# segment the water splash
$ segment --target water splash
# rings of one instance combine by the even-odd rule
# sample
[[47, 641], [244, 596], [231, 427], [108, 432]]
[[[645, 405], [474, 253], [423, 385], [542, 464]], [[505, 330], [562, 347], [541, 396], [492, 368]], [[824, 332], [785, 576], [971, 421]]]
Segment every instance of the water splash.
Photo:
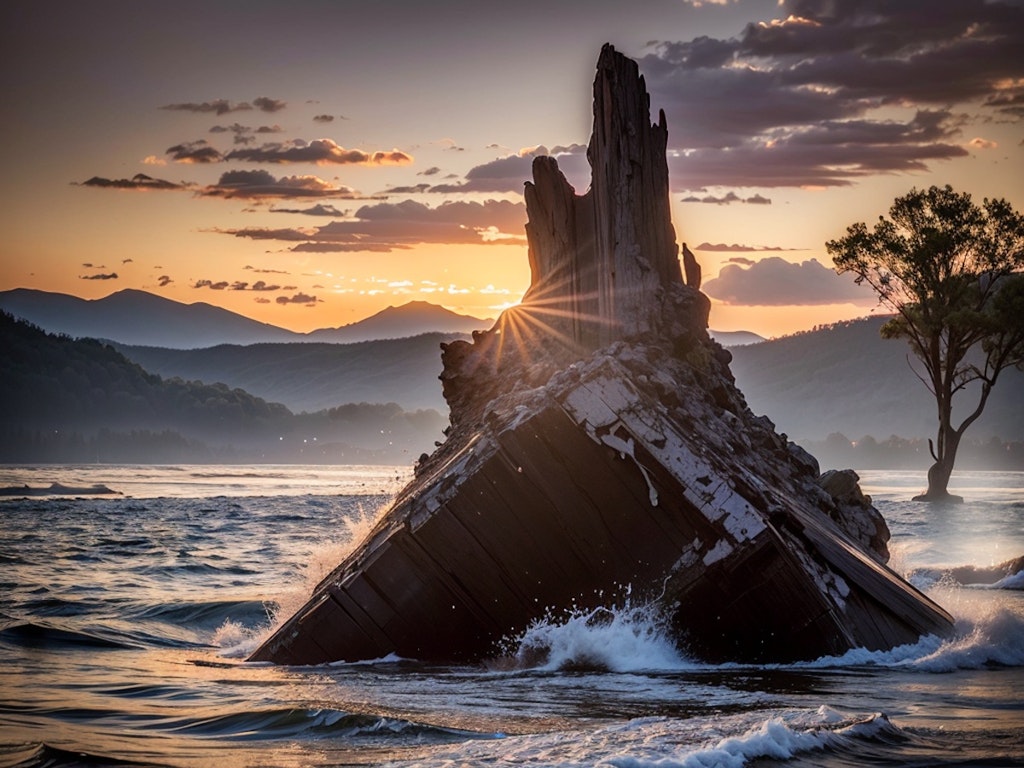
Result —
[[285, 585], [275, 598], [265, 604], [267, 620], [254, 626], [247, 625], [228, 618], [214, 631], [211, 643], [220, 648], [220, 655], [229, 658], [245, 658], [252, 652], [286, 620], [305, 604], [315, 589], [366, 537], [387, 508], [386, 503], [373, 508], [360, 505], [355, 513], [343, 519], [335, 537], [322, 540], [312, 548], [308, 558], [302, 565], [293, 582]]
[[644, 670], [678, 670], [694, 668], [692, 663], [681, 652], [671, 637], [663, 617], [653, 603], [633, 604], [627, 599], [621, 607], [574, 610], [561, 617], [549, 617], [534, 623], [513, 644], [514, 667], [548, 671], [585, 669], [618, 672], [630, 672]]

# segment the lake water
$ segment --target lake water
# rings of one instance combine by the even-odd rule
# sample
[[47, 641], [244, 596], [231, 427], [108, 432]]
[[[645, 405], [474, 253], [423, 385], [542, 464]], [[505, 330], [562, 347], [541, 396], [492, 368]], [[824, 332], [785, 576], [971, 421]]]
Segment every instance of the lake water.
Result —
[[689, 659], [660, 634], [658, 618], [642, 605], [611, 606], [615, 620], [588, 624], [585, 617], [562, 617], [537, 626], [509, 649], [543, 647], [549, 652], [542, 666], [433, 666], [395, 658], [360, 664], [284, 668], [243, 662], [277, 617], [290, 615], [411, 474], [405, 467], [231, 467], [0, 467], [0, 486], [105, 483], [122, 497], [0, 499], [0, 765], [318, 766], [323, 765], [468, 766], [850, 766], [1024, 766], [1024, 573], [994, 587], [960, 587], [941, 578], [942, 567], [995, 564], [1024, 554], [1024, 473], [959, 473], [950, 486], [968, 502], [940, 508], [907, 501], [924, 483], [923, 473], [863, 472], [862, 483], [893, 528], [893, 565], [957, 617], [957, 635], [948, 642], [930, 638], [886, 653], [855, 651], [844, 656], [785, 666], [704, 665]]

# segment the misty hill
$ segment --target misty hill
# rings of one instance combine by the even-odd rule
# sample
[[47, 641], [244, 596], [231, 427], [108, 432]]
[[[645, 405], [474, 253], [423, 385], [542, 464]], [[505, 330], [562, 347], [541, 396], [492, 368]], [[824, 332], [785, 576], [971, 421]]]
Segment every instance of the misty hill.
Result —
[[294, 411], [315, 411], [347, 402], [395, 402], [407, 409], [433, 408], [447, 415], [438, 375], [442, 372], [439, 344], [457, 336], [435, 333], [406, 338], [345, 344], [308, 343], [290, 344], [223, 345], [204, 349], [187, 350], [116, 345], [123, 354], [147, 370], [163, 376], [222, 383], [245, 390], [266, 399], [283, 403]]
[[288, 408], [225, 385], [165, 378], [142, 369], [107, 343], [52, 334], [0, 312], [0, 363], [5, 374], [0, 379], [0, 461], [199, 461], [222, 460], [363, 463], [369, 462], [410, 463], [439, 438], [447, 420], [435, 410], [408, 411], [393, 403], [347, 404], [310, 414], [293, 414]]
[[361, 321], [340, 327], [315, 330], [305, 335], [305, 340], [312, 342], [350, 343], [383, 339], [396, 339], [419, 335], [430, 332], [469, 334], [473, 331], [488, 329], [494, 324], [493, 319], [483, 319], [456, 313], [438, 305], [423, 301], [411, 301], [399, 307], [391, 306]]
[[[853, 440], [869, 434], [881, 440], [892, 435], [908, 438], [933, 438], [936, 426], [935, 406], [931, 395], [910, 369], [907, 358], [911, 351], [904, 340], [883, 340], [878, 334], [885, 317], [871, 317], [748, 346], [732, 347], [732, 371], [753, 412], [767, 415], [780, 429], [798, 442], [822, 440], [832, 433], [840, 433]], [[996, 435], [1004, 440], [1024, 440], [1024, 373], [1013, 369], [1002, 372], [981, 418], [967, 430], [966, 437], [980, 441]], [[959, 399], [974, 406], [969, 393]], [[953, 417], [964, 416], [958, 410]]]
[[709, 333], [713, 339], [723, 346], [728, 347], [760, 343], [767, 339], [755, 333], [747, 331], [716, 331], [712, 329]]
[[64, 294], [20, 288], [0, 293], [0, 308], [45, 330], [77, 337], [106, 339], [130, 345], [191, 349], [218, 345], [296, 342], [354, 342], [380, 338], [401, 338], [430, 332], [465, 333], [490, 326], [493, 321], [458, 314], [420, 300], [397, 307], [392, 306], [366, 319], [344, 326], [316, 330], [307, 334], [297, 333], [202, 302], [184, 304], [143, 291], [126, 289], [100, 299], [88, 300]]

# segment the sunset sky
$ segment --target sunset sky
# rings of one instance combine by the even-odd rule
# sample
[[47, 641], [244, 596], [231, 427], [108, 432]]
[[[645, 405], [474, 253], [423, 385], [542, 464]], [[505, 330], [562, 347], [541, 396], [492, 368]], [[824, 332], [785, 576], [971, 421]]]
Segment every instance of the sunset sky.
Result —
[[351, 323], [392, 304], [420, 299], [486, 318], [519, 299], [528, 284], [522, 191], [533, 153], [553, 153], [579, 193], [586, 189], [593, 72], [603, 42], [638, 60], [657, 108], [668, 116], [672, 211], [677, 235], [703, 264], [705, 292], [713, 299], [711, 328], [775, 336], [871, 312], [871, 292], [833, 274], [823, 245], [856, 221], [872, 221], [910, 188], [947, 183], [976, 197], [1003, 197], [1024, 210], [1024, 3], [974, 0], [639, 0], [523, 0], [511, 4], [478, 0], [328, 0], [192, 2], [7, 0], [0, 11], [3, 110], [0, 290], [25, 287], [98, 298], [128, 287], [186, 302], [204, 301], [299, 332]]

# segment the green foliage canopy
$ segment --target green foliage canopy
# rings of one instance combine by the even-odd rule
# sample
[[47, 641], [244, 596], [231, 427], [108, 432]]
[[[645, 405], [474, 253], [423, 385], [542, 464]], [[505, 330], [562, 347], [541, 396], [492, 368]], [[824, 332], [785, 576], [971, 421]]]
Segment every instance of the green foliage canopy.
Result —
[[[924, 367], [922, 379], [936, 399], [939, 420], [938, 441], [932, 452], [939, 470], [934, 487], [944, 493], [960, 436], [980, 415], [1000, 372], [1010, 366], [1024, 366], [1024, 218], [1004, 200], [986, 200], [978, 207], [968, 194], [955, 192], [949, 185], [910, 192], [894, 201], [887, 218], [882, 215], [871, 231], [863, 222], [848, 227], [846, 236], [825, 244], [839, 273], [853, 272], [858, 283], [867, 283], [876, 293], [881, 304], [896, 315], [881, 329], [885, 338], [905, 338]], [[952, 425], [952, 398], [976, 381], [982, 385], [977, 403], [959, 425]], [[981, 361], [969, 352], [981, 349]], [[929, 495], [934, 489], [930, 472]]]

